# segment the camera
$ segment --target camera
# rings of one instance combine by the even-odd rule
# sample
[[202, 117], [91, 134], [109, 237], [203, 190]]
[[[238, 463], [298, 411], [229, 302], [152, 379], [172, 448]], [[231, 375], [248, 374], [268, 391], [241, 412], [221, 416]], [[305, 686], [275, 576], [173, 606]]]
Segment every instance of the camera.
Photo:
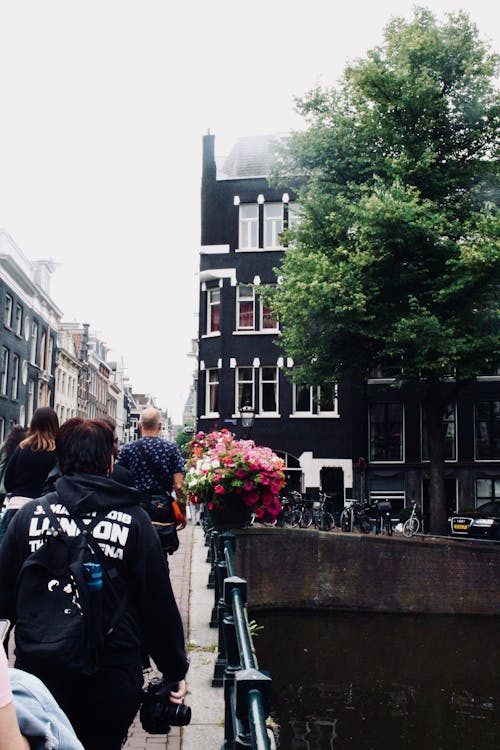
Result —
[[150, 734], [167, 734], [172, 726], [184, 726], [189, 724], [191, 720], [191, 708], [183, 704], [175, 704], [170, 702], [170, 692], [177, 690], [177, 683], [167, 683], [163, 678], [152, 678], [147, 687], [143, 689], [143, 698], [140, 710], [140, 718], [143, 729]]

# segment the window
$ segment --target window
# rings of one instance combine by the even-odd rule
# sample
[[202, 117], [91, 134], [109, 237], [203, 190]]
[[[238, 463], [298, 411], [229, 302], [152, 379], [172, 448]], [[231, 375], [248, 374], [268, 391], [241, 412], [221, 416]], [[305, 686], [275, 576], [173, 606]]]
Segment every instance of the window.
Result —
[[10, 295], [6, 294], [5, 298], [4, 315], [4, 325], [10, 328], [12, 327], [13, 300]]
[[500, 460], [500, 401], [487, 401], [475, 403], [475, 450], [476, 460]]
[[338, 396], [336, 384], [330, 384], [316, 387], [294, 384], [294, 413], [304, 415], [331, 416], [338, 414]]
[[282, 203], [269, 203], [264, 205], [264, 249], [281, 249], [280, 236], [283, 231], [283, 207]]
[[210, 289], [207, 292], [207, 333], [213, 333], [220, 332], [220, 288]]
[[18, 355], [14, 353], [12, 360], [12, 371], [11, 392], [11, 396], [12, 400], [17, 400], [19, 395], [19, 378], [20, 360]]
[[27, 417], [27, 421], [29, 425], [33, 416], [34, 410], [35, 386], [35, 381], [30, 378], [28, 386], [28, 394]]
[[[443, 418], [443, 426], [445, 438], [445, 443], [444, 460], [456, 460], [456, 410], [454, 404], [448, 404]], [[429, 445], [427, 423], [426, 414], [424, 409], [422, 409], [422, 461], [429, 461]]]
[[244, 250], [258, 249], [258, 204], [240, 204], [239, 211], [239, 249]]
[[5, 421], [3, 417], [0, 417], [0, 443], [3, 443], [5, 439]]
[[476, 507], [479, 507], [487, 502], [496, 501], [500, 503], [500, 478], [483, 478], [479, 479], [476, 479]]
[[23, 335], [22, 334], [23, 310], [22, 306], [17, 303], [15, 307], [15, 326], [14, 324], [15, 333], [19, 336]]
[[261, 298], [260, 311], [260, 329], [264, 331], [279, 331], [278, 317], [273, 312], [270, 307], [265, 304]]
[[9, 350], [3, 346], [1, 352], [0, 375], [0, 393], [6, 396], [7, 394], [8, 372], [9, 358]]
[[207, 414], [217, 414], [219, 411], [219, 373], [217, 369], [210, 369], [206, 371], [206, 405], [205, 409]]
[[241, 285], [237, 286], [237, 330], [255, 330], [255, 293], [253, 287]]
[[330, 415], [338, 413], [338, 387], [336, 383], [332, 384], [329, 384], [318, 387], [317, 402], [318, 400], [318, 415]]
[[46, 354], [47, 334], [45, 330], [41, 333], [40, 339], [39, 362], [41, 368], [46, 370]]
[[295, 228], [299, 225], [300, 221], [299, 205], [296, 203], [288, 203], [288, 228]]
[[239, 413], [242, 406], [247, 405], [254, 408], [254, 371], [252, 367], [238, 367], [236, 371], [236, 399], [235, 412]]
[[31, 328], [31, 334], [30, 357], [30, 362], [34, 364], [36, 363], [37, 342], [38, 338], [38, 324], [33, 321]]
[[401, 404], [395, 403], [375, 403], [370, 406], [369, 443], [370, 461], [403, 461], [403, 408]]
[[276, 414], [278, 413], [278, 367], [261, 367], [260, 392], [260, 412]]
[[296, 384], [294, 386], [294, 413], [312, 414], [312, 387]]

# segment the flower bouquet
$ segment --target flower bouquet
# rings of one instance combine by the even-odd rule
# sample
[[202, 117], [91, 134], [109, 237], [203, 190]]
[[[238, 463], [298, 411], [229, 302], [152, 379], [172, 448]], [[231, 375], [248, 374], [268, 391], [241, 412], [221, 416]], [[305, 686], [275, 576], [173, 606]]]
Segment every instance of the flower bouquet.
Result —
[[[200, 431], [191, 440], [188, 449], [188, 459], [186, 467], [185, 490], [189, 502], [196, 504], [205, 502], [215, 526], [221, 528], [224, 523], [223, 516], [228, 513], [235, 518], [239, 517], [230, 512], [238, 508], [242, 509], [241, 518], [249, 518], [252, 513], [258, 519], [266, 516], [272, 519], [277, 517], [282, 509], [278, 494], [285, 484], [284, 461], [269, 448], [255, 445], [252, 440], [237, 440], [227, 428], [206, 434]], [[238, 520], [227, 520], [228, 528], [239, 524]]]

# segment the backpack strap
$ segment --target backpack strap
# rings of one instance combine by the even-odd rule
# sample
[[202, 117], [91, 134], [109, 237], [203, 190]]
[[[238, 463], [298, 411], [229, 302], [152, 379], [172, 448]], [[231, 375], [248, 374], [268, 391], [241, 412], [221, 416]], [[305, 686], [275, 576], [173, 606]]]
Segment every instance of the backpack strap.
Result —
[[[126, 593], [120, 598], [113, 584], [113, 578], [117, 578], [119, 574], [115, 566], [110, 567], [108, 559], [99, 545], [92, 536], [92, 529], [105, 517], [102, 513], [95, 516], [88, 525], [84, 524], [82, 519], [77, 517], [70, 512], [66, 505], [65, 506], [69, 516], [76, 524], [85, 538], [85, 542], [100, 561], [104, 577], [106, 578], [109, 589], [117, 605], [115, 609], [106, 633], [107, 636], [113, 631], [116, 624], [123, 613], [127, 604], [128, 598]], [[64, 537], [70, 536], [62, 529], [59, 519], [50, 506], [50, 501], [57, 501], [62, 502], [56, 490], [40, 498], [39, 501], [54, 530]]]

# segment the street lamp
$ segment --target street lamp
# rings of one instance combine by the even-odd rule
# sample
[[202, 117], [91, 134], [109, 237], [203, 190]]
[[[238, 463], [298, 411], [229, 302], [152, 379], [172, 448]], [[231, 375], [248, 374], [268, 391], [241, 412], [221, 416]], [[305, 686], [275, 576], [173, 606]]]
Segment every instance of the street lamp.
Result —
[[255, 410], [250, 404], [246, 403], [246, 404], [242, 406], [240, 410], [241, 424], [246, 431], [245, 439], [248, 439], [255, 420]]

